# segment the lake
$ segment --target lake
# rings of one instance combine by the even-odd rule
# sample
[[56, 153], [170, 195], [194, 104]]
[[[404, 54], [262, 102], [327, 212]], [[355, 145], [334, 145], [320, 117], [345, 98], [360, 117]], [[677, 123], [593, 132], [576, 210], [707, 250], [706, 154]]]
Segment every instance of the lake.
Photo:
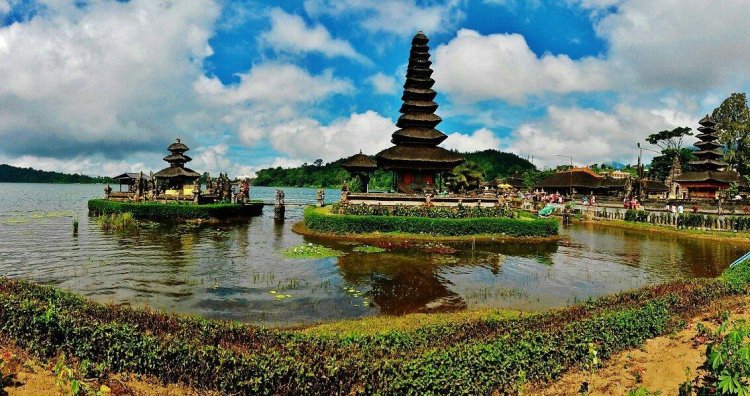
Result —
[[[529, 310], [543, 310], [565, 306], [585, 299], [673, 279], [716, 276], [750, 248], [747, 244], [690, 238], [590, 224], [579, 224], [560, 229], [564, 240], [543, 244], [507, 243], [450, 245], [397, 243], [386, 253], [356, 253], [354, 243], [322, 241], [292, 233], [291, 226], [301, 220], [302, 208], [288, 206], [284, 223], [273, 221], [273, 207], [265, 207], [263, 216], [227, 225], [166, 225], [148, 222], [135, 234], [106, 233], [87, 213], [86, 200], [103, 196], [103, 185], [0, 184], [0, 273], [5, 276], [25, 278], [69, 289], [100, 302], [150, 307], [175, 312], [275, 326], [287, 326], [380, 314], [397, 315], [414, 312], [435, 312], [487, 307]], [[311, 260], [285, 259], [280, 251], [304, 243], [319, 243], [346, 252], [343, 257]], [[315, 200], [316, 189], [283, 188], [287, 201]], [[251, 187], [251, 199], [273, 200], [275, 188]], [[338, 199], [339, 191], [327, 190], [327, 201]], [[74, 218], [80, 223], [77, 237], [71, 232]]]

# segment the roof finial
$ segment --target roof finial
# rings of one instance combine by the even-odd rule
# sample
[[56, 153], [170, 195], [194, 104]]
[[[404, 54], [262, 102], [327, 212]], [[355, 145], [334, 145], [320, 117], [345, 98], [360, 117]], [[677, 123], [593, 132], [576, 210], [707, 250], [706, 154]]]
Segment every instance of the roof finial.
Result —
[[362, 154], [362, 149], [360, 149], [359, 153]]
[[181, 141], [182, 140], [178, 137], [177, 139], [176, 137], [176, 143], [180, 143]]

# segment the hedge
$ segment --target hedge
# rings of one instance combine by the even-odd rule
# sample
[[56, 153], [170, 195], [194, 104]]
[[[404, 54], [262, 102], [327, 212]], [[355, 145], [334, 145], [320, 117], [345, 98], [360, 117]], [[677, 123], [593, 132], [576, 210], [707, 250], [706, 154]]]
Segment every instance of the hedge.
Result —
[[200, 389], [246, 394], [465, 394], [514, 393], [520, 381], [544, 382], [557, 378], [565, 371], [588, 361], [590, 344], [594, 343], [600, 357], [606, 358], [619, 351], [641, 345], [646, 339], [682, 328], [686, 317], [696, 314], [718, 298], [744, 292], [750, 277], [750, 264], [745, 262], [725, 272], [721, 278], [675, 282], [612, 295], [567, 308], [545, 313], [426, 326], [413, 331], [389, 331], [376, 335], [325, 336], [168, 314], [143, 309], [97, 304], [67, 291], [22, 280], [0, 279], [0, 331], [4, 337], [39, 357], [51, 359], [61, 352], [78, 360], [87, 359], [102, 377], [111, 371], [151, 374], [167, 382], [182, 382]]
[[93, 199], [88, 201], [89, 212], [96, 215], [129, 212], [136, 218], [160, 220], [203, 219], [224, 219], [245, 217], [262, 215], [263, 203], [251, 203], [246, 205], [226, 203], [195, 205], [197, 204], [142, 202], [144, 203], [114, 201], [101, 199]]
[[454, 207], [436, 206], [415, 206], [399, 205], [391, 206], [387, 205], [357, 204], [350, 204], [344, 205], [337, 203], [331, 206], [331, 212], [336, 214], [353, 215], [395, 216], [412, 217], [421, 217], [455, 219], [464, 218], [491, 217], [501, 217], [514, 218], [518, 217], [519, 212], [513, 210], [509, 208], [494, 206], [489, 207], [467, 206], [460, 204]]
[[366, 216], [330, 214], [321, 209], [311, 207], [304, 210], [303, 224], [311, 230], [319, 232], [339, 234], [359, 234], [377, 232], [395, 232], [415, 234], [425, 234], [447, 236], [456, 236], [494, 234], [515, 237], [545, 237], [558, 234], [558, 222], [554, 219], [515, 219], [499, 217], [453, 219], [418, 217], [370, 215]]

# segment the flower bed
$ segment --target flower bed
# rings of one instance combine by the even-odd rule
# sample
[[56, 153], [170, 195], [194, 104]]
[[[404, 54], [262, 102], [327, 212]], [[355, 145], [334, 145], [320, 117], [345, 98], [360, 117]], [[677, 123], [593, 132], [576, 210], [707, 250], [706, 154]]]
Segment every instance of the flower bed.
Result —
[[93, 199], [88, 201], [88, 208], [90, 213], [97, 215], [129, 212], [136, 218], [159, 220], [209, 219], [223, 219], [238, 218], [261, 215], [263, 207], [262, 203], [253, 203], [244, 205], [227, 203], [197, 205], [182, 203], [165, 203], [145, 202], [141, 203], [112, 201], [101, 199]]
[[256, 394], [464, 394], [514, 393], [524, 381], [540, 382], [555, 379], [568, 369], [587, 363], [593, 345], [599, 357], [606, 359], [615, 352], [641, 345], [646, 339], [671, 332], [684, 326], [684, 318], [695, 314], [717, 299], [744, 292], [750, 277], [750, 265], [745, 261], [727, 272], [721, 278], [677, 282], [621, 293], [548, 313], [508, 317], [495, 315], [456, 323], [449, 321], [405, 331], [384, 330], [373, 335], [362, 335], [345, 331], [324, 335], [292, 330], [276, 330], [247, 325], [166, 314], [143, 309], [98, 304], [66, 291], [21, 280], [0, 279], [0, 330], [4, 337], [39, 357], [52, 358], [62, 352], [79, 361], [88, 360], [96, 375], [104, 376], [112, 370], [154, 375], [166, 382], [183, 382], [198, 388], [231, 393]]
[[348, 205], [343, 205], [336, 203], [331, 206], [331, 212], [336, 214], [366, 216], [391, 216], [435, 218], [456, 219], [490, 217], [500, 217], [515, 218], [519, 217], [519, 212], [503, 207], [484, 207], [459, 205], [455, 207], [437, 206], [415, 206], [397, 205], [393, 206], [364, 204]]
[[327, 208], [307, 208], [304, 213], [304, 225], [309, 229], [317, 232], [337, 234], [363, 234], [376, 232], [385, 233], [427, 234], [441, 236], [495, 235], [513, 237], [545, 237], [556, 235], [558, 231], [558, 222], [553, 219], [514, 218], [502, 217], [442, 218], [389, 215], [346, 215], [334, 214]]

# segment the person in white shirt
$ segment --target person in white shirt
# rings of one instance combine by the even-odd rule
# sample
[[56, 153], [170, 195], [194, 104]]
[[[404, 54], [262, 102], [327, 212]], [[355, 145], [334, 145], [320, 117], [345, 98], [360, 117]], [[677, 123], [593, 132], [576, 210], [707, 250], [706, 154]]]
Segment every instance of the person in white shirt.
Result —
[[684, 208], [681, 203], [677, 209], [678, 213], [680, 214], [684, 213]]

